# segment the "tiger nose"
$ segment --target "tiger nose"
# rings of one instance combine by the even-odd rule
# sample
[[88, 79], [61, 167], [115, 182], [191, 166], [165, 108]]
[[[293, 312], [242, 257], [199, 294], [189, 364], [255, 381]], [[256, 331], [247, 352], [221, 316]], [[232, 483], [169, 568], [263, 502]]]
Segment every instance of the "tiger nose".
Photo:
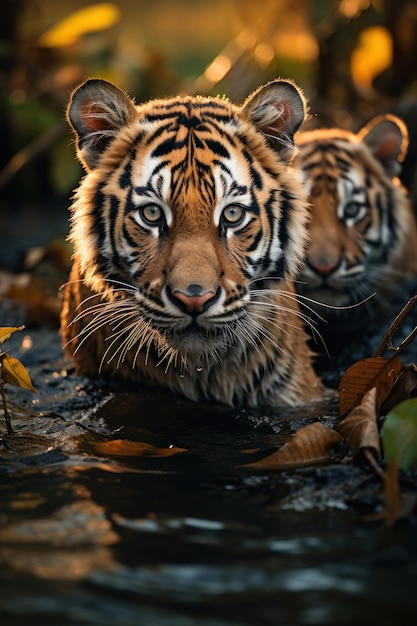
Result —
[[312, 270], [318, 274], [325, 277], [328, 276], [336, 270], [339, 266], [339, 262], [328, 262], [324, 260], [315, 260], [307, 259], [307, 263]]
[[[172, 292], [172, 296], [176, 299], [181, 302], [183, 306], [188, 313], [196, 315], [201, 313], [209, 307], [214, 301], [216, 294], [212, 291], [204, 291], [203, 287], [197, 284], [192, 284], [187, 287], [185, 291], [179, 291], [179, 290]], [[213, 302], [209, 301], [213, 300]]]

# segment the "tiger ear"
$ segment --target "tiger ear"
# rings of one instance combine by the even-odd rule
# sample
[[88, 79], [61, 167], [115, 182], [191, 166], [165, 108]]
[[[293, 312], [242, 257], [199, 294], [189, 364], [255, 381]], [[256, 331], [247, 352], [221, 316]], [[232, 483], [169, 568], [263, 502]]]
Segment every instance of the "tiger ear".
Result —
[[131, 99], [111, 83], [100, 79], [90, 79], [85, 82], [72, 93], [67, 109], [67, 119], [74, 131], [76, 136], [77, 156], [87, 170], [94, 168], [101, 154], [120, 128], [128, 124], [136, 112], [135, 105]]
[[242, 111], [252, 124], [264, 134], [270, 144], [287, 163], [292, 156], [294, 151], [294, 135], [307, 116], [307, 103], [302, 91], [294, 82], [289, 80], [277, 79], [259, 88], [248, 97], [242, 107]]
[[393, 177], [398, 175], [401, 170], [401, 163], [405, 157], [408, 149], [408, 131], [406, 125], [397, 117], [393, 115], [387, 114], [375, 117], [364, 127], [357, 134], [358, 139], [365, 143], [371, 151], [373, 155], [382, 165], [389, 176]]

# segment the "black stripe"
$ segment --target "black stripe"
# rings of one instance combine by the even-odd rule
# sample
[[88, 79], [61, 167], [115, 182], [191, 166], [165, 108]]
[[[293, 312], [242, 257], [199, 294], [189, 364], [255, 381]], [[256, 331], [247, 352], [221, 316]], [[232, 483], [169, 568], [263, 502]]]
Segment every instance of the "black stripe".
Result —
[[284, 270], [288, 270], [288, 267], [285, 261], [286, 253], [286, 249], [290, 238], [288, 226], [289, 219], [289, 215], [292, 205], [293, 198], [286, 192], [282, 190], [281, 218], [280, 218], [278, 234], [281, 243], [282, 255], [277, 265], [276, 272], [278, 276], [283, 276]]
[[134, 155], [131, 154], [130, 158], [125, 167], [122, 173], [119, 178], [119, 185], [121, 189], [125, 189], [128, 188], [131, 183], [131, 179], [132, 165], [134, 159]]
[[[250, 246], [246, 249], [248, 253], [252, 252], [257, 249], [263, 237], [263, 233], [262, 229], [259, 229], [259, 230], [256, 234]], [[242, 232], [244, 231], [239, 231]]]
[[103, 189], [106, 183], [102, 181], [97, 188], [93, 200], [93, 209], [92, 214], [93, 220], [93, 224], [91, 229], [93, 233], [97, 235], [98, 241], [97, 247], [99, 251], [103, 247], [106, 236], [105, 225], [104, 208], [105, 210], [106, 197], [103, 192]]
[[209, 139], [207, 139], [206, 144], [209, 150], [210, 150], [215, 154], [221, 157], [229, 159], [230, 158], [230, 154], [229, 152], [223, 144], [218, 141]]
[[158, 121], [166, 119], [171, 119], [179, 114], [182, 114], [185, 107], [188, 110], [196, 110], [206, 112], [212, 117], [219, 120], [229, 120], [233, 119], [233, 113], [227, 111], [222, 114], [217, 113], [220, 110], [225, 110], [226, 107], [224, 102], [215, 100], [201, 101], [196, 100], [184, 101], [175, 99], [170, 102], [156, 103], [154, 106], [154, 113], [146, 113], [146, 119], [150, 121]]
[[180, 142], [177, 141], [175, 135], [167, 138], [161, 143], [152, 150], [151, 155], [154, 157], [158, 157], [165, 156], [188, 145], [188, 138]]
[[120, 212], [120, 200], [116, 196], [112, 195], [110, 197], [109, 210], [109, 214], [108, 227], [110, 238], [112, 253], [112, 260], [113, 264], [117, 267], [122, 267], [123, 263], [118, 251], [116, 247], [115, 236], [114, 238], [115, 229], [113, 225], [117, 223], [117, 218]]

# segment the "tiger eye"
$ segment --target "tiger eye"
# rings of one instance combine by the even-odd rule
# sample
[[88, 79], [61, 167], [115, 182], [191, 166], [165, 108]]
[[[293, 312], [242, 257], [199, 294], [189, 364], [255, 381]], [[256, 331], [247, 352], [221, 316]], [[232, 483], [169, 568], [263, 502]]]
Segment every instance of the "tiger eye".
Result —
[[158, 222], [161, 218], [163, 214], [162, 209], [158, 205], [154, 204], [149, 204], [144, 206], [140, 210], [142, 215], [145, 220], [152, 223]]
[[244, 213], [244, 209], [237, 205], [231, 205], [226, 207], [223, 212], [223, 216], [226, 221], [231, 224], [235, 224], [240, 221]]
[[349, 202], [344, 208], [344, 217], [347, 218], [354, 218], [358, 216], [362, 206], [355, 202]]

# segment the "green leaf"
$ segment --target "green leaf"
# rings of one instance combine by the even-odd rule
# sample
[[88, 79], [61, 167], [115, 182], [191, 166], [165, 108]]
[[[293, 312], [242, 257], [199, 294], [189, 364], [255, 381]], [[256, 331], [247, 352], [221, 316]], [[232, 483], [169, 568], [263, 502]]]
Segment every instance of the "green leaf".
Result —
[[0, 344], [7, 340], [11, 335], [12, 334], [17, 331], [23, 330], [25, 328], [22, 324], [22, 326], [16, 327], [0, 327]]
[[1, 370], [3, 382], [39, 393], [33, 386], [29, 374], [23, 364], [17, 359], [5, 353], [1, 358]]
[[385, 454], [388, 461], [396, 460], [400, 469], [417, 469], [417, 398], [412, 398], [401, 403], [394, 408], [387, 416], [384, 422], [382, 430], [382, 437]]

